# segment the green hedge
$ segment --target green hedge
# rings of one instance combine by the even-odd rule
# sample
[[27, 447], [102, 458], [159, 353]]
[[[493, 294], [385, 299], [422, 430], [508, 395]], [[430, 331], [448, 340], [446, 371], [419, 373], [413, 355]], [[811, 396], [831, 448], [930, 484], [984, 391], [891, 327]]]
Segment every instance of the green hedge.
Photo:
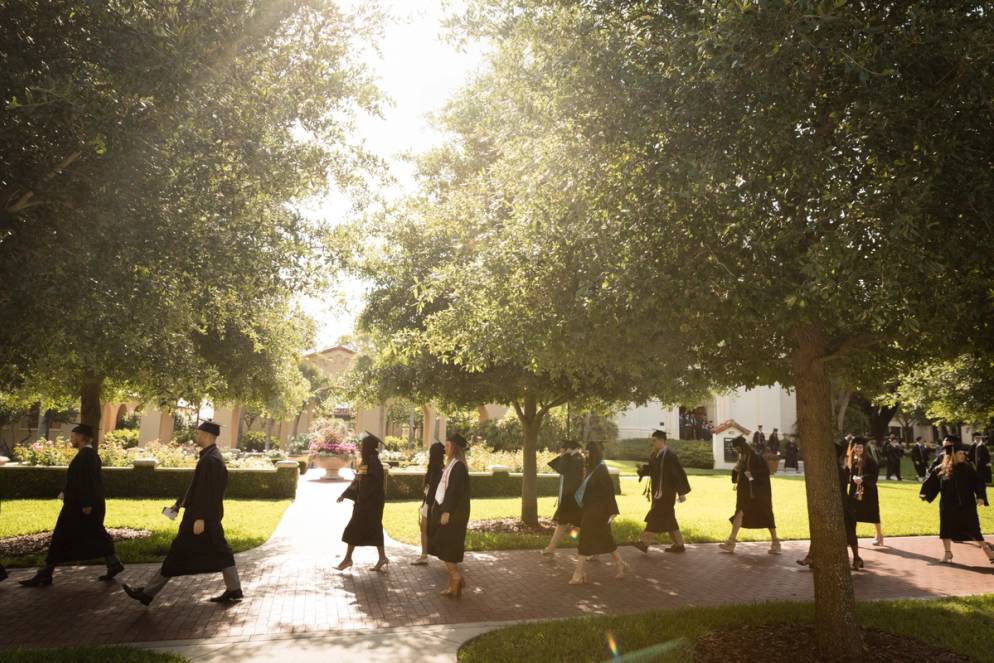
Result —
[[[690, 440], [671, 440], [666, 443], [678, 456], [684, 467], [700, 469], [713, 469], [714, 463], [712, 443], [708, 441]], [[632, 460], [643, 461], [647, 460], [651, 451], [651, 444], [647, 438], [629, 438], [605, 445], [605, 457], [614, 460]]]
[[[470, 472], [471, 494], [473, 498], [521, 497], [522, 475], [518, 473], [509, 473]], [[398, 470], [389, 472], [386, 484], [386, 495], [388, 500], [402, 500], [421, 499], [423, 495], [423, 472], [414, 472]], [[559, 474], [538, 474], [537, 491], [538, 496], [557, 496], [559, 488]], [[611, 477], [615, 487], [615, 494], [621, 494], [619, 474], [612, 473]]]
[[[105, 495], [109, 498], [166, 498], [177, 499], [183, 496], [192, 478], [194, 470], [190, 468], [103, 468], [102, 473]], [[231, 498], [262, 499], [294, 499], [299, 469], [294, 467], [271, 470], [229, 469], [226, 497]], [[66, 467], [13, 466], [0, 468], [0, 499], [41, 499], [55, 497], [64, 488]]]

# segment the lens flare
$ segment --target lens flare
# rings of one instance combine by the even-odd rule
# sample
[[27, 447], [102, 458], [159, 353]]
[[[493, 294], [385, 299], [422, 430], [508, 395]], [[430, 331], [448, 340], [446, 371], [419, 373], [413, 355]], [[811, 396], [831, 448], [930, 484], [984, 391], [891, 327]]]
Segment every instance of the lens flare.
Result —
[[576, 528], [572, 528], [569, 533], [569, 536], [572, 541], [577, 541], [578, 539], [579, 530]]
[[613, 658], [618, 658], [620, 655], [619, 649], [613, 633], [609, 632], [608, 631], [607, 636], [608, 645]]

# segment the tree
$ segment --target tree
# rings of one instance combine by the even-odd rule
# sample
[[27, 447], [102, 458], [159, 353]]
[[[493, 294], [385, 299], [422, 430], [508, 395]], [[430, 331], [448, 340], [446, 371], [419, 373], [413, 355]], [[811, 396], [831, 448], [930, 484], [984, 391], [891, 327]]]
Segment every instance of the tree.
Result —
[[[808, 506], [815, 560], [814, 578], [819, 649], [824, 658], [857, 656], [862, 652], [846, 555], [832, 439], [831, 375], [869, 358], [911, 361], [979, 344], [992, 330], [976, 309], [990, 310], [992, 273], [975, 239], [990, 236], [994, 184], [989, 176], [994, 153], [993, 64], [983, 55], [994, 33], [993, 6], [973, 1], [932, 5], [903, 2], [861, 3], [799, 1], [690, 4], [478, 0], [459, 23], [463, 32], [492, 39], [495, 51], [478, 99], [504, 128], [497, 143], [501, 190], [530, 198], [530, 208], [562, 209], [565, 190], [575, 219], [595, 219], [613, 247], [606, 271], [614, 297], [600, 296], [626, 334], [634, 332], [646, 357], [655, 356], [657, 339], [683, 338], [694, 359], [687, 363], [728, 387], [780, 383], [796, 389], [800, 433], [805, 449]], [[932, 325], [931, 310], [951, 316], [940, 329]]]
[[974, 425], [987, 426], [994, 418], [994, 362], [976, 355], [962, 355], [953, 359], [926, 363], [909, 370], [902, 376], [893, 398], [919, 409], [932, 421], [945, 424], [963, 422]]
[[101, 395], [109, 388], [164, 402], [211, 397], [271, 403], [300, 387], [296, 356], [307, 346], [310, 327], [295, 310], [291, 296], [319, 284], [322, 228], [304, 220], [292, 205], [332, 182], [347, 190], [360, 181], [372, 161], [347, 141], [355, 111], [375, 108], [376, 94], [355, 54], [372, 30], [363, 18], [343, 15], [332, 2], [227, 0], [210, 3], [119, 3], [35, 2], [24, 0], [0, 6], [0, 99], [5, 105], [0, 144], [0, 373], [0, 388], [14, 390], [29, 384], [50, 396], [81, 396], [83, 422], [99, 423]]

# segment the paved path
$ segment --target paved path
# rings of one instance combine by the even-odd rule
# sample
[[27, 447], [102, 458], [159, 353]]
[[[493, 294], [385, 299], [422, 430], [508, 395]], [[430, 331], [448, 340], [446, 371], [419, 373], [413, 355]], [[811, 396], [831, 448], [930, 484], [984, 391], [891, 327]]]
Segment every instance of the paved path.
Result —
[[[767, 556], [765, 543], [740, 544], [735, 556], [719, 554], [714, 544], [692, 545], [682, 557], [655, 552], [646, 557], [630, 546], [621, 550], [632, 569], [627, 580], [614, 580], [611, 564], [590, 564], [591, 585], [567, 586], [573, 555], [566, 550], [550, 561], [531, 550], [469, 554], [464, 566], [468, 587], [460, 602], [437, 596], [447, 577], [441, 563], [416, 568], [407, 564], [417, 553], [412, 547], [390, 542], [388, 554], [393, 561], [383, 575], [368, 571], [376, 556], [374, 549], [359, 549], [352, 572], [340, 573], [333, 569], [345, 549], [339, 538], [352, 506], [334, 501], [347, 484], [318, 481], [313, 472], [302, 479], [297, 497], [269, 542], [237, 557], [247, 601], [224, 608], [204, 601], [223, 589], [220, 575], [177, 578], [148, 609], [127, 598], [117, 584], [96, 583], [97, 567], [59, 569], [54, 587], [30, 590], [15, 585], [32, 571], [15, 570], [10, 580], [0, 585], [0, 646], [183, 641], [211, 638], [218, 644], [274, 639], [361, 630], [494, 622], [640, 611], [653, 608], [776, 600], [811, 600], [811, 574], [793, 563], [807, 547], [806, 542], [785, 542], [783, 556]], [[935, 537], [889, 539], [887, 548], [864, 548], [867, 571], [854, 576], [858, 599], [930, 597], [994, 592], [994, 569], [975, 546], [955, 545], [956, 564], [943, 565], [936, 562], [942, 546]], [[118, 580], [140, 585], [156, 565], [132, 565]]]

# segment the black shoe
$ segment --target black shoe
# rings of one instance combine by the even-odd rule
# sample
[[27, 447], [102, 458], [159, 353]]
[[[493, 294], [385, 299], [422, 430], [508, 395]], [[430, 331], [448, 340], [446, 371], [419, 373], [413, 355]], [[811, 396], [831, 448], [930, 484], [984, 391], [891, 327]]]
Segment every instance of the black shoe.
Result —
[[98, 577], [99, 581], [107, 582], [113, 580], [113, 578], [122, 572], [125, 568], [123, 564], [119, 563], [111, 567], [108, 567], [107, 573]]
[[36, 575], [33, 577], [26, 580], [19, 581], [19, 585], [26, 587], [44, 587], [52, 585], [52, 576], [48, 575]]
[[664, 552], [669, 553], [684, 553], [686, 549], [684, 545], [678, 545], [674, 544], [664, 549]]
[[153, 598], [144, 593], [144, 587], [133, 588], [126, 584], [123, 584], [122, 587], [126, 594], [131, 598], [147, 606], [152, 602]]
[[641, 541], [636, 541], [633, 545], [643, 553], [647, 555], [649, 548], [647, 544]]
[[210, 598], [209, 601], [215, 603], [221, 603], [228, 604], [241, 601], [244, 597], [243, 593], [241, 589], [235, 590], [227, 590], [222, 594], [218, 596]]

